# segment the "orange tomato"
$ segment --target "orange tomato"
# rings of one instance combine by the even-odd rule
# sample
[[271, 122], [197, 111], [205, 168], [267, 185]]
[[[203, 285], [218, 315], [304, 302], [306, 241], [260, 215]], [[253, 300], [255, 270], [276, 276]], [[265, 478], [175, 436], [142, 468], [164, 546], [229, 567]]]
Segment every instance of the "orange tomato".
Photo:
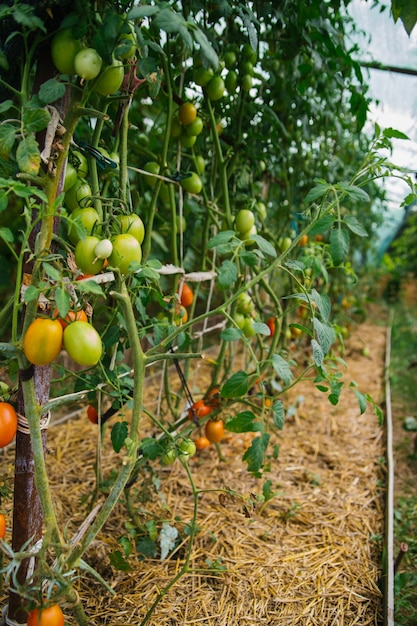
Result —
[[211, 443], [219, 443], [223, 439], [224, 435], [224, 424], [222, 420], [209, 420], [205, 426], [205, 435]]
[[194, 294], [192, 289], [185, 283], [184, 282], [181, 289], [180, 287], [180, 301], [181, 305], [185, 307], [189, 306], [193, 303], [194, 299]]
[[276, 327], [275, 319], [274, 317], [270, 317], [266, 322], [266, 324], [269, 328], [270, 332], [270, 336], [273, 337], [275, 333]]
[[211, 407], [207, 405], [203, 399], [196, 401], [189, 410], [188, 412], [190, 419], [193, 419], [194, 414], [197, 418], [202, 418], [208, 416], [211, 411]]
[[79, 320], [88, 322], [87, 316], [84, 310], [81, 309], [77, 311], [70, 310], [64, 319], [59, 317], [59, 313], [57, 309], [53, 312], [53, 319], [57, 318], [61, 325], [63, 329], [70, 323], [74, 322]]
[[202, 450], [207, 448], [210, 446], [210, 442], [207, 437], [203, 436], [199, 436], [195, 441], [195, 443], [197, 450]]
[[18, 421], [17, 414], [14, 408], [10, 403], [4, 402], [0, 402], [0, 449], [6, 446], [14, 439], [17, 429]]
[[303, 234], [299, 241], [299, 246], [302, 247], [306, 246], [308, 242], [308, 236], [307, 234]]
[[181, 104], [178, 111], [178, 116], [181, 123], [186, 126], [190, 124], [194, 121], [197, 116], [197, 110], [194, 104], [190, 102], [186, 102]]
[[39, 366], [43, 366], [52, 362], [58, 355], [62, 347], [63, 329], [60, 322], [56, 319], [44, 318], [36, 318], [29, 326], [26, 331], [23, 342], [23, 347], [26, 358], [33, 364]]
[[64, 626], [65, 622], [63, 613], [59, 605], [55, 604], [45, 608], [37, 608], [30, 612], [28, 616], [27, 622], [27, 626]]
[[205, 403], [212, 408], [218, 408], [220, 405], [220, 387], [214, 387], [208, 391], [205, 398]]
[[3, 539], [4, 539], [6, 532], [6, 518], [4, 514], [0, 514], [0, 540]]

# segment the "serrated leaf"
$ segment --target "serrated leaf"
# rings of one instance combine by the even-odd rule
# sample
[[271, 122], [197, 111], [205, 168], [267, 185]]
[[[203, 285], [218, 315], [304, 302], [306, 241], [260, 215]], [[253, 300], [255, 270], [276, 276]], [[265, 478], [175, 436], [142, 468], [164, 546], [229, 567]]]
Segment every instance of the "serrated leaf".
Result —
[[78, 281], [77, 284], [77, 290], [78, 290], [84, 293], [89, 293], [102, 296], [105, 294], [104, 293], [101, 287], [93, 280], [88, 280], [84, 281]]
[[248, 467], [248, 471], [253, 474], [259, 476], [259, 471], [262, 467], [264, 463], [265, 454], [270, 440], [270, 435], [266, 433], [262, 433], [261, 435], [254, 438], [250, 447], [246, 451], [242, 459], [247, 462]]
[[192, 31], [193, 36], [195, 41], [199, 44], [202, 58], [206, 60], [209, 65], [216, 71], [219, 65], [219, 59], [217, 54], [209, 42], [205, 34], [198, 27]]
[[316, 333], [318, 344], [319, 342], [325, 356], [328, 352], [332, 343], [332, 335], [331, 328], [316, 318], [313, 318], [313, 325]]
[[250, 432], [258, 432], [263, 430], [263, 426], [262, 423], [256, 422], [256, 418], [254, 414], [250, 411], [243, 411], [235, 416], [235, 417], [227, 421], [226, 425], [226, 429], [231, 432], [237, 433]]
[[235, 237], [235, 232], [231, 230], [226, 230], [228, 231], [224, 231], [220, 232], [210, 239], [208, 243], [208, 249], [211, 249], [216, 247], [220, 245], [223, 245], [227, 243], [232, 239]]
[[347, 192], [349, 196], [358, 201], [363, 202], [369, 202], [370, 198], [367, 192], [358, 186], [347, 185], [342, 187], [344, 191], [346, 191]]
[[328, 191], [330, 187], [330, 185], [326, 183], [320, 183], [314, 187], [310, 190], [305, 198], [305, 202], [308, 203], [313, 202], [324, 196]]
[[334, 223], [335, 219], [332, 215], [325, 215], [316, 222], [309, 232], [309, 235], [313, 235], [320, 234], [327, 231], [331, 229]]
[[155, 26], [169, 33], [174, 33], [179, 32], [181, 27], [184, 27], [185, 22], [183, 17], [179, 14], [175, 12], [169, 7], [163, 7], [160, 11], [156, 17], [153, 22]]
[[121, 551], [117, 550], [110, 553], [109, 558], [111, 564], [116, 570], [123, 571], [130, 571], [133, 569], [126, 560], [124, 556]]
[[43, 268], [48, 277], [50, 278], [54, 281], [59, 281], [61, 278], [61, 274], [59, 270], [50, 264], [46, 262], [43, 263]]
[[243, 371], [238, 371], [229, 378], [224, 384], [221, 389], [220, 393], [221, 397], [230, 399], [234, 398], [238, 398], [243, 396], [247, 394], [249, 387], [249, 378], [247, 373]]
[[250, 267], [254, 268], [257, 264], [259, 259], [259, 255], [254, 252], [247, 251], [242, 249], [239, 254], [239, 257], [242, 263], [244, 263]]
[[0, 227], [0, 239], [4, 240], [4, 241], [9, 243], [13, 243], [14, 239], [14, 236], [12, 230], [7, 227]]
[[223, 330], [222, 329], [221, 336], [220, 334], [222, 340], [227, 341], [234, 341], [239, 340], [241, 339], [243, 335], [243, 331], [237, 328], [227, 328]]
[[33, 31], [39, 29], [46, 33], [47, 31], [45, 27], [44, 22], [38, 17], [34, 13], [34, 8], [28, 4], [22, 3], [16, 3], [13, 8], [13, 16], [15, 21]]
[[286, 386], [290, 385], [293, 379], [293, 375], [291, 371], [289, 363], [282, 357], [278, 354], [274, 354], [272, 358], [272, 364], [274, 369], [276, 373], [281, 379]]
[[324, 359], [324, 354], [322, 349], [318, 342], [314, 339], [313, 339], [311, 343], [313, 356], [314, 361], [317, 367], [321, 367], [322, 364]]
[[49, 113], [46, 109], [42, 108], [37, 108], [35, 109], [29, 109], [24, 111], [23, 118], [23, 122], [25, 129], [29, 132], [37, 132], [42, 130], [46, 128], [49, 122], [51, 117]]
[[25, 290], [24, 295], [24, 301], [26, 302], [37, 301], [39, 297], [40, 291], [37, 287], [31, 285]]
[[223, 262], [218, 271], [218, 285], [220, 289], [225, 289], [231, 287], [236, 281], [238, 277], [238, 270], [237, 265], [232, 261], [226, 258]]
[[349, 216], [349, 215], [344, 218], [344, 222], [352, 232], [361, 237], [368, 237], [368, 233], [367, 232], [360, 222], [359, 222], [355, 216]]
[[16, 130], [13, 125], [8, 124], [0, 125], [0, 157], [5, 160], [9, 155], [14, 145], [16, 134]]
[[297, 271], [303, 271], [306, 267], [305, 263], [301, 261], [290, 260], [285, 263], [286, 264], [284, 265], [290, 269]]
[[327, 294], [319, 294], [315, 288], [313, 288], [310, 296], [312, 301], [317, 305], [319, 311], [321, 316], [324, 321], [328, 321], [330, 317], [331, 309], [331, 300]]
[[350, 241], [349, 232], [347, 229], [336, 228], [331, 231], [330, 236], [330, 253], [332, 257], [334, 265], [337, 266], [341, 264], [346, 260], [349, 250]]
[[178, 530], [174, 527], [165, 522], [164, 522], [161, 529], [160, 538], [160, 557], [161, 561], [165, 559], [168, 555], [170, 551], [174, 549], [176, 544], [176, 540], [178, 536]]
[[55, 292], [55, 299], [56, 305], [58, 309], [60, 317], [64, 319], [67, 315], [70, 307], [70, 297], [68, 291], [62, 287], [58, 287]]
[[277, 255], [276, 251], [272, 244], [262, 237], [263, 236], [258, 235], [254, 235], [250, 237], [258, 246], [261, 251], [268, 256], [275, 258]]
[[120, 452], [120, 451], [123, 446], [128, 435], [128, 426], [127, 422], [123, 421], [124, 422], [118, 422], [114, 424], [111, 433], [111, 439], [113, 447], [116, 453]]
[[278, 400], [273, 403], [272, 409], [273, 415], [273, 421], [274, 425], [277, 429], [282, 430], [285, 422], [285, 411], [283, 403], [281, 400]]
[[160, 443], [153, 438], [144, 438], [140, 443], [140, 450], [144, 457], [149, 459], [154, 460], [160, 456], [163, 452], [163, 448], [162, 448]]
[[39, 171], [41, 160], [38, 143], [32, 135], [24, 138], [19, 142], [16, 153], [17, 164], [21, 172], [29, 174], [36, 175]]
[[52, 78], [41, 84], [38, 95], [41, 102], [45, 104], [52, 103], [64, 97], [66, 92], [66, 88], [65, 84], [61, 82], [54, 78]]

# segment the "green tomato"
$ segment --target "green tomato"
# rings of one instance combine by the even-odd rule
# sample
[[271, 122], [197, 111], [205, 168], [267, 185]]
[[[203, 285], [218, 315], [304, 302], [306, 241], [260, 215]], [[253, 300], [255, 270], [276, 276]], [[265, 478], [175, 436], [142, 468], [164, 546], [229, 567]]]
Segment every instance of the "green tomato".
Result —
[[72, 28], [67, 28], [57, 32], [54, 36], [51, 43], [51, 56], [54, 64], [60, 73], [72, 75], [76, 73], [74, 62], [75, 57], [82, 48], [81, 41], [73, 37]]
[[197, 173], [201, 176], [204, 172], [205, 171], [206, 163], [205, 159], [200, 155], [195, 156], [195, 165]]
[[65, 175], [63, 189], [64, 192], [68, 191], [77, 181], [77, 171], [75, 167], [69, 162], [67, 162], [65, 171]]
[[108, 96], [120, 90], [124, 77], [124, 67], [122, 61], [115, 59], [111, 65], [104, 68], [94, 84], [94, 90], [102, 96]]
[[235, 92], [237, 87], [238, 81], [238, 75], [234, 70], [230, 70], [227, 74], [225, 78], [225, 86], [229, 94], [231, 94]]
[[194, 121], [185, 127], [185, 131], [187, 135], [192, 136], [197, 136], [202, 132], [203, 128], [203, 120], [198, 116], [197, 116]]
[[191, 172], [191, 176], [182, 179], [181, 184], [182, 188], [186, 191], [193, 194], [197, 194], [201, 192], [202, 188], [202, 182], [200, 176], [195, 172]]
[[253, 325], [254, 321], [252, 317], [246, 317], [244, 323], [243, 327], [242, 329], [245, 336], [245, 337], [249, 338], [254, 336], [256, 332]]
[[260, 220], [263, 222], [266, 220], [267, 216], [267, 210], [266, 206], [263, 202], [259, 201], [255, 203], [255, 208]]
[[248, 92], [249, 92], [252, 87], [253, 84], [252, 80], [252, 76], [248, 74], [245, 74], [242, 78], [242, 87], [243, 91]]
[[190, 439], [184, 439], [180, 444], [180, 449], [179, 458], [182, 462], [186, 462], [192, 457], [196, 454], [196, 446], [194, 442]]
[[253, 64], [249, 61], [243, 61], [240, 66], [240, 68], [242, 75], [248, 75], [253, 76], [254, 72], [254, 68]]
[[243, 329], [245, 322], [245, 320], [246, 318], [244, 314], [238, 311], [235, 311], [233, 318], [234, 321], [237, 325], [239, 329]]
[[100, 241], [99, 237], [91, 235], [89, 235], [77, 243], [74, 251], [74, 255], [76, 263], [81, 272], [87, 275], [94, 275], [99, 273], [103, 266], [103, 259], [97, 258], [95, 251], [96, 246]]
[[122, 34], [118, 40], [115, 51], [115, 56], [117, 59], [126, 60], [133, 58], [135, 56], [137, 48], [137, 40], [136, 36], [134, 32], [129, 32], [131, 33]]
[[92, 191], [90, 185], [84, 180], [78, 179], [74, 185], [65, 193], [64, 202], [66, 207], [71, 211], [72, 211], [78, 208], [84, 208], [92, 204]]
[[242, 59], [246, 61], [250, 61], [254, 65], [257, 59], [257, 53], [248, 42], [247, 44], [246, 44], [242, 47], [241, 54]]
[[283, 237], [285, 238], [280, 238], [278, 243], [282, 252], [284, 252], [289, 249], [289, 248], [292, 244], [292, 239], [289, 237]]
[[214, 76], [209, 82], [206, 86], [206, 92], [209, 99], [213, 101], [219, 100], [223, 97], [225, 89], [225, 84], [221, 76]]
[[239, 236], [241, 240], [247, 242], [245, 243], [250, 244], [254, 243], [254, 239], [253, 241], [252, 236], [257, 234], [257, 229], [255, 225], [253, 225], [251, 229], [247, 231], [239, 233]]
[[173, 464], [177, 458], [177, 453], [175, 449], [173, 448], [169, 448], [171, 449], [166, 450], [162, 456], [161, 455], [161, 460], [162, 464], [168, 466]]
[[108, 239], [102, 239], [96, 246], [94, 252], [95, 254], [98, 259], [106, 259], [111, 255], [113, 248], [112, 242]]
[[[160, 170], [160, 166], [157, 162], [151, 161], [152, 162], [148, 162], [144, 165], [143, 170], [150, 173], [151, 174], [159, 174]], [[145, 175], [145, 182], [151, 187], [155, 187], [157, 183], [157, 179], [155, 176], [151, 176]]]
[[240, 233], [246, 233], [251, 230], [255, 223], [255, 215], [251, 210], [247, 209], [242, 209], [238, 211], [235, 220], [235, 229]]
[[213, 69], [207, 69], [202, 66], [200, 66], [193, 71], [193, 79], [196, 84], [203, 87], [207, 85], [209, 81], [213, 78]]
[[87, 178], [89, 171], [88, 165], [88, 161], [85, 155], [81, 151], [73, 150], [72, 155], [78, 163], [78, 165], [74, 162], [79, 178]]
[[183, 131], [183, 127], [177, 115], [172, 118], [172, 120], [170, 129], [170, 133], [171, 137], [178, 138], [180, 137]]
[[92, 80], [98, 76], [102, 67], [102, 59], [94, 48], [84, 48], [76, 54], [74, 61], [75, 70], [77, 75], [84, 80]]
[[183, 132], [180, 137], [180, 142], [182, 147], [185, 148], [191, 148], [196, 142], [197, 136], [195, 135], [190, 135], [186, 133], [188, 132]]
[[177, 233], [184, 233], [186, 229], [187, 225], [185, 217], [177, 215], [176, 218], [176, 227]]
[[253, 309], [254, 305], [252, 299], [248, 293], [244, 292], [238, 296], [236, 306], [236, 311], [244, 315], [249, 315]]
[[116, 268], [124, 275], [129, 273], [131, 263], [140, 263], [142, 259], [142, 251], [141, 246], [136, 238], [132, 234], [124, 233], [112, 237], [113, 250], [108, 260], [109, 262], [109, 266]]
[[120, 229], [119, 233], [127, 233], [135, 237], [139, 244], [142, 244], [145, 234], [145, 228], [142, 219], [138, 215], [134, 214], [130, 214], [128, 215], [119, 215], [115, 218], [118, 226]]
[[103, 348], [100, 336], [94, 327], [90, 323], [80, 320], [68, 324], [64, 330], [63, 339], [64, 347], [70, 357], [77, 363], [83, 366], [90, 367], [96, 365], [102, 356]]
[[73, 211], [71, 215], [71, 218], [75, 223], [70, 222], [68, 230], [68, 237], [75, 246], [82, 237], [83, 233], [89, 235], [100, 232], [101, 228], [99, 226], [100, 222], [100, 218], [97, 212], [94, 208], [90, 207], [88, 208], [78, 208]]
[[234, 51], [230, 50], [225, 53], [223, 58], [225, 65], [226, 68], [229, 69], [233, 68], [236, 64], [237, 60], [237, 57]]

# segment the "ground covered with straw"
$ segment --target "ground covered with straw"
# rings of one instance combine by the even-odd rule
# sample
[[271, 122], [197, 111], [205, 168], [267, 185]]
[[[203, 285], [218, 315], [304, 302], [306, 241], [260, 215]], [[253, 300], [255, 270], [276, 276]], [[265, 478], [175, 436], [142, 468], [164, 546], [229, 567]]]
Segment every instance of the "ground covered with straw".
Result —
[[[223, 461], [213, 447], [199, 453], [191, 465], [196, 487], [204, 492], [199, 496], [198, 529], [189, 570], [160, 600], [147, 624], [154, 626], [194, 625], [219, 626], [266, 624], [270, 626], [331, 626], [376, 625], [382, 623], [381, 563], [384, 526], [384, 431], [371, 407], [361, 416], [354, 394], [346, 388], [338, 405], [333, 407], [311, 381], [296, 387], [285, 403], [294, 408], [282, 431], [272, 437], [279, 453], [260, 480], [250, 475], [241, 459], [253, 435], [229, 434], [222, 446]], [[92, 625], [139, 626], [154, 601], [180, 570], [188, 543], [187, 526], [192, 517], [193, 501], [189, 480], [180, 462], [165, 468], [155, 462], [153, 479], [141, 475], [131, 494], [139, 522], [154, 519], [179, 529], [179, 542], [167, 559], [145, 557], [135, 550], [128, 558], [128, 571], [116, 570], [109, 556], [120, 548], [119, 539], [129, 533], [129, 521], [124, 504], [120, 504], [85, 557], [115, 591], [113, 596], [88, 575], [75, 583]], [[84, 520], [95, 483], [97, 428], [86, 420], [84, 409], [79, 416], [53, 424], [48, 435], [48, 464], [53, 483], [58, 511], [71, 537]], [[383, 402], [385, 327], [367, 322], [351, 332], [345, 357], [348, 366], [344, 378], [348, 384], [352, 379], [378, 402]], [[105, 477], [114, 459], [106, 431], [101, 456]], [[263, 487], [268, 479], [270, 500], [262, 502]], [[67, 607], [67, 624], [76, 624]], [[143, 499], [144, 487], [150, 498]]]

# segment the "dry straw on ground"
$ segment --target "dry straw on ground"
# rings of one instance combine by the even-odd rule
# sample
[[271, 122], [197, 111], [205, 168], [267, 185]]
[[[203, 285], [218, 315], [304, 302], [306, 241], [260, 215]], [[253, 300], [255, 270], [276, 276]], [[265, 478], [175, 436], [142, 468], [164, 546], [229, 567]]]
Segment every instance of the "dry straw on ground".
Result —
[[[332, 407], [312, 383], [303, 383], [286, 401], [287, 405], [298, 405], [297, 411], [273, 441], [279, 448], [279, 458], [271, 461], [270, 469], [260, 481], [249, 475], [240, 458], [250, 441], [250, 435], [230, 435], [222, 446], [225, 461], [220, 461], [214, 447], [202, 452], [191, 466], [198, 490], [208, 490], [200, 496], [198, 518], [199, 529], [191, 559], [190, 570], [163, 598], [148, 623], [153, 626], [249, 626], [261, 624], [272, 626], [331, 626], [376, 625], [381, 623], [381, 558], [384, 521], [381, 459], [384, 453], [384, 433], [371, 409], [361, 416], [354, 395], [346, 389], [338, 406]], [[85, 557], [115, 590], [113, 597], [94, 580], [84, 577], [76, 584], [92, 625], [138, 626], [158, 594], [181, 568], [187, 543], [183, 528], [191, 520], [193, 503], [190, 485], [183, 467], [177, 463], [169, 468], [154, 467], [161, 479], [161, 494], [138, 506], [144, 511], [177, 527], [184, 539], [173, 555], [165, 560], [142, 558], [137, 554], [130, 557], [131, 571], [123, 572], [112, 569], [108, 553], [121, 548], [116, 541], [126, 532], [124, 505], [119, 505]], [[50, 428], [48, 463], [56, 495], [56, 502], [63, 524], [70, 520], [69, 533], [75, 532], [87, 513], [86, 500], [93, 490], [97, 430], [83, 415]], [[383, 399], [383, 364], [385, 327], [365, 324], [351, 336], [346, 381], [354, 380], [378, 401]], [[270, 480], [274, 497], [264, 506], [259, 500], [265, 480]], [[113, 456], [106, 440], [103, 456], [105, 473], [111, 465]], [[233, 490], [238, 495], [218, 497], [221, 489]], [[371, 355], [363, 357], [364, 336]], [[139, 496], [141, 485], [139, 480], [133, 491]], [[68, 624], [75, 624], [68, 611]]]

